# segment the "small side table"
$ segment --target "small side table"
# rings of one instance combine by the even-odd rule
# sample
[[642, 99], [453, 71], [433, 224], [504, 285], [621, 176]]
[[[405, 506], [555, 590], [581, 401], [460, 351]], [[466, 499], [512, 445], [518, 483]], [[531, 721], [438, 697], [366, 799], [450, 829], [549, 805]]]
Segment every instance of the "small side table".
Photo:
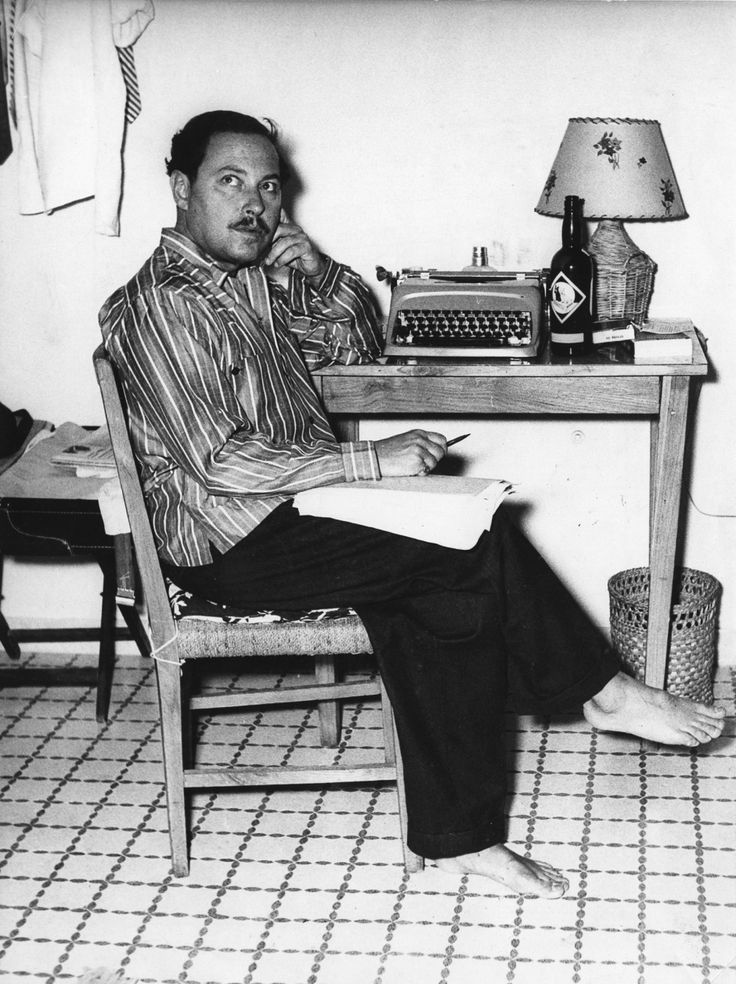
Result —
[[[126, 533], [113, 536], [106, 532], [97, 499], [104, 481], [98, 478], [80, 478], [51, 463], [50, 458], [60, 450], [83, 439], [84, 429], [72, 424], [64, 424], [51, 436], [39, 441], [0, 475], [0, 586], [2, 575], [2, 561], [4, 555], [55, 559], [68, 557], [94, 560], [102, 569], [103, 581], [100, 627], [50, 628], [12, 630], [0, 612], [0, 642], [11, 660], [19, 659], [21, 641], [71, 641], [100, 640], [97, 670], [68, 668], [33, 670], [25, 668], [0, 669], [0, 686], [97, 684], [96, 718], [103, 723], [108, 717], [116, 638], [133, 638], [142, 654], [148, 652], [148, 641], [135, 605], [130, 538]], [[126, 628], [116, 629], [116, 608], [124, 617]]]

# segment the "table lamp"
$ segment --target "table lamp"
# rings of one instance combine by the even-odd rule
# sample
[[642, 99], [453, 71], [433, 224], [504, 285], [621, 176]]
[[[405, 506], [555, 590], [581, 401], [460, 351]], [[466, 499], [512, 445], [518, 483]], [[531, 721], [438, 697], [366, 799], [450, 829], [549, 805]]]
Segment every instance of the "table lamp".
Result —
[[543, 215], [563, 217], [565, 196], [576, 195], [584, 200], [583, 211], [585, 218], [601, 220], [587, 248], [595, 260], [595, 319], [602, 322], [623, 320], [639, 324], [645, 320], [652, 291], [655, 263], [630, 239], [622, 221], [666, 221], [688, 217], [658, 122], [654, 120], [608, 118], [571, 118], [535, 211]]

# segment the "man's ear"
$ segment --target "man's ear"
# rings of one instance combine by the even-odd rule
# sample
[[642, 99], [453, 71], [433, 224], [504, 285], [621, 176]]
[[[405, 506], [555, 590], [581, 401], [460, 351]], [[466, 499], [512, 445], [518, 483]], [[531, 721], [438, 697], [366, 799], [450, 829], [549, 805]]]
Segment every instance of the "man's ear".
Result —
[[189, 179], [184, 173], [178, 170], [174, 170], [170, 176], [170, 185], [173, 197], [177, 208], [184, 211], [188, 210], [190, 196], [191, 186]]

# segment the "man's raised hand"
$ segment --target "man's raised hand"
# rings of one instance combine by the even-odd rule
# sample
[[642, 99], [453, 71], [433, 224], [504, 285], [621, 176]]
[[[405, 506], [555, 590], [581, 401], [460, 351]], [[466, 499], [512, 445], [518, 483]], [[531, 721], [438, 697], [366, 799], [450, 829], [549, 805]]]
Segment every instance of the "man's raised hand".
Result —
[[283, 208], [269, 253], [263, 261], [270, 277], [285, 285], [288, 281], [288, 267], [292, 267], [311, 279], [320, 278], [325, 272], [326, 260], [300, 226], [290, 220]]

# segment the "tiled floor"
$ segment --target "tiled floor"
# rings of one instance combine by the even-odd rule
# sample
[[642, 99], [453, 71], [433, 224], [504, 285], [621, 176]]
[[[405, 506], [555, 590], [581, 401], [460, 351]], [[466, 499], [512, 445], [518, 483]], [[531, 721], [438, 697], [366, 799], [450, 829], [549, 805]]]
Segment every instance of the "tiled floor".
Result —
[[[94, 720], [94, 693], [77, 689], [17, 689], [0, 692], [2, 779], [0, 875], [0, 983], [74, 981], [87, 969], [106, 968], [127, 981], [202, 984], [551, 984], [734, 984], [736, 977], [736, 744], [732, 716], [725, 736], [701, 752], [658, 748], [623, 737], [594, 733], [577, 717], [545, 721], [509, 718], [509, 758], [514, 788], [509, 803], [509, 839], [521, 853], [530, 852], [567, 870], [572, 881], [568, 897], [552, 902], [495, 894], [481, 879], [446, 875], [433, 867], [407, 878], [402, 869], [394, 789], [389, 787], [199, 794], [194, 798], [191, 875], [181, 880], [170, 875], [152, 669], [135, 657], [124, 657], [116, 669], [111, 721], [100, 728]], [[258, 713], [202, 719], [203, 752], [212, 762], [254, 753], [263, 761], [337, 754], [316, 748], [316, 717], [303, 708], [267, 718]], [[380, 741], [378, 711], [368, 704], [347, 707], [341, 756], [346, 762]], [[718, 673], [716, 697], [734, 714], [735, 669], [726, 667]]]

